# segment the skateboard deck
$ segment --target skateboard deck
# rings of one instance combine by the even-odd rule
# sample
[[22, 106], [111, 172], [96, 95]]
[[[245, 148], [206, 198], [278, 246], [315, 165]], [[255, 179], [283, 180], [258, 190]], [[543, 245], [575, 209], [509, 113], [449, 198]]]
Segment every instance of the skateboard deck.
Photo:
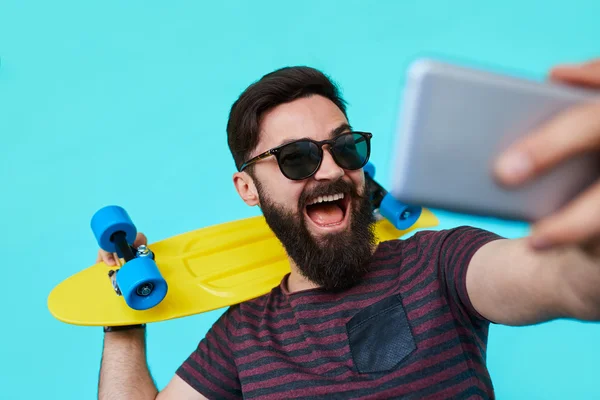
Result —
[[[125, 210], [117, 206], [107, 206], [96, 212], [92, 218], [91, 226], [99, 246], [106, 251], [118, 254], [124, 264], [116, 268], [101, 262], [93, 265], [65, 279], [52, 290], [48, 298], [48, 308], [56, 319], [69, 324], [87, 326], [116, 326], [158, 322], [206, 312], [240, 303], [264, 295], [276, 287], [290, 270], [289, 262], [284, 248], [267, 224], [263, 216], [254, 217], [225, 223], [195, 230], [149, 244], [146, 248], [133, 248], [137, 230]], [[410, 206], [399, 202], [374, 180], [375, 166], [370, 163], [364, 167], [370, 201], [377, 218], [375, 231], [379, 242], [396, 239], [416, 229], [435, 227], [439, 222], [431, 211], [414, 205]]]
[[[120, 267], [108, 266], [101, 262], [77, 273], [63, 281], [52, 290], [48, 299], [49, 310], [56, 319], [69, 324], [88, 326], [114, 326], [156, 322], [198, 314], [228, 306], [263, 295], [279, 284], [281, 280], [290, 270], [286, 254], [283, 247], [268, 226], [262, 216], [258, 216], [199, 229], [149, 244], [148, 248], [154, 253], [156, 263], [168, 285], [168, 292], [162, 301], [154, 307], [146, 310], [136, 310], [129, 307], [122, 296], [117, 296], [107, 272]], [[417, 222], [405, 230], [397, 230], [386, 218], [376, 222], [376, 233], [379, 241], [396, 239], [415, 229], [432, 227], [438, 224], [437, 218], [427, 209], [423, 209]]]

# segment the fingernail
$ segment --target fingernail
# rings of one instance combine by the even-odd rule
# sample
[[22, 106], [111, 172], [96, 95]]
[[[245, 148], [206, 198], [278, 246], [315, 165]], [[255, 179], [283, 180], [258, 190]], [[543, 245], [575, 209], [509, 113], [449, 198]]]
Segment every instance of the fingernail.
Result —
[[513, 151], [508, 153], [500, 159], [499, 166], [500, 173], [505, 177], [511, 179], [521, 179], [527, 176], [530, 172], [532, 168], [532, 163], [529, 157], [525, 154], [521, 152], [517, 151]]

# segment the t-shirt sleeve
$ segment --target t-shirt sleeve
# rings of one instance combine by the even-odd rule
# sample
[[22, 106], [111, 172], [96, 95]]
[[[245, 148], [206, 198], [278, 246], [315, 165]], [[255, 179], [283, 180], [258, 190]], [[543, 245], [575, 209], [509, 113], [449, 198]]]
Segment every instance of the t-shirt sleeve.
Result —
[[230, 338], [230, 329], [232, 308], [228, 308], [219, 318], [206, 334], [197, 347], [178, 369], [176, 374], [201, 394], [210, 399], [237, 399], [242, 398], [241, 387], [236, 366], [234, 361], [233, 348]]
[[469, 264], [475, 253], [484, 245], [502, 237], [492, 232], [475, 227], [465, 226], [460, 226], [455, 228], [437, 231], [422, 231], [415, 234], [416, 245], [428, 256], [428, 261], [437, 275], [442, 290], [453, 314], [464, 326], [485, 325], [490, 322], [483, 317], [474, 307], [469, 297], [467, 290], [466, 277]]
[[461, 226], [443, 232], [439, 246], [438, 272], [452, 306], [464, 322], [464, 318], [471, 323], [491, 322], [483, 317], [474, 307], [469, 297], [467, 290], [466, 277], [469, 264], [475, 253], [484, 245], [494, 240], [503, 239], [500, 235], [483, 229], [467, 226]]

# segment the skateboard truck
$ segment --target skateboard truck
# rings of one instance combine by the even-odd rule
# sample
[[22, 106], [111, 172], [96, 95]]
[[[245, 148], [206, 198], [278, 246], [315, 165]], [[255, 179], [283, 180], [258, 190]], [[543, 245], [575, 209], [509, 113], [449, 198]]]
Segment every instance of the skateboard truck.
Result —
[[386, 190], [379, 183], [374, 180], [375, 172], [375, 168], [373, 164], [369, 163], [364, 168], [367, 185], [367, 190], [369, 194], [374, 213], [378, 219], [382, 217], [386, 219], [399, 230], [409, 229], [419, 219], [423, 207], [404, 204], [396, 199]]
[[94, 214], [90, 223], [94, 235], [101, 249], [109, 253], [116, 253], [119, 260], [124, 259], [124, 263], [116, 270], [110, 271], [108, 275], [112, 286], [116, 294], [123, 297], [127, 306], [135, 310], [146, 310], [156, 306], [165, 298], [168, 290], [168, 285], [154, 259], [154, 254], [146, 246], [132, 247], [137, 237], [137, 230], [133, 222], [123, 207], [113, 206], [104, 206]]
[[[380, 208], [381, 204], [384, 199], [389, 193], [380, 185], [369, 176], [367, 179], [370, 188], [369, 192], [371, 196], [371, 202], [375, 210], [379, 213]], [[407, 208], [400, 213], [399, 217], [402, 221], [408, 219], [411, 215], [411, 210]]]
[[[111, 240], [113, 241], [125, 260], [125, 262], [128, 262], [135, 258], [149, 257], [154, 261], [154, 253], [145, 245], [141, 245], [136, 249], [127, 243], [125, 233], [120, 231], [112, 235]], [[154, 286], [151, 282], [147, 282], [136, 288], [136, 293], [140, 296], [147, 296], [152, 293]], [[116, 279], [118, 270], [109, 270], [108, 275], [115, 293], [119, 296], [123, 296], [119, 287]]]
[[110, 270], [108, 273], [109, 278], [111, 281], [112, 286], [115, 292], [118, 296], [122, 296], [122, 294], [116, 282], [116, 270]]

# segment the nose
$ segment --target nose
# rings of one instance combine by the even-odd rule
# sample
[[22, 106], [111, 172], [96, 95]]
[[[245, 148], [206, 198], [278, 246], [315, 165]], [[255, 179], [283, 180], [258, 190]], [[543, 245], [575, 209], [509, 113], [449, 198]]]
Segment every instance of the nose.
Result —
[[315, 174], [313, 179], [320, 180], [331, 180], [335, 181], [342, 177], [345, 173], [343, 169], [339, 166], [335, 162], [328, 149], [324, 147], [323, 152], [323, 159], [319, 168]]

